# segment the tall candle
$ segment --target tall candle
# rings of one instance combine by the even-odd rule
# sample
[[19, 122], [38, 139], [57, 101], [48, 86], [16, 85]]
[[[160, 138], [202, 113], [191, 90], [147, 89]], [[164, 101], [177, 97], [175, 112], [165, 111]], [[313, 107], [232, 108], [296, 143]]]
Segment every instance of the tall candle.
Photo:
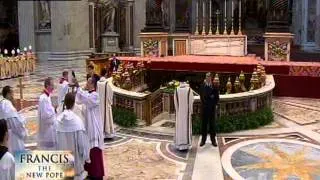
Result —
[[205, 1], [203, 1], [203, 22], [205, 18]]
[[211, 2], [212, 4], [211, 0], [210, 1], [210, 9], [209, 7], [210, 11], [210, 19], [211, 21], [212, 13], [211, 10], [212, 12], [211, 7], [212, 6]]
[[233, 6], [234, 8], [234, 4], [233, 0], [232, 1], [232, 17], [234, 17], [234, 9]]
[[227, 4], [226, 0], [225, 1], [225, 10], [224, 15], [225, 13], [225, 17], [226, 19], [227, 8]]
[[239, 17], [241, 17], [241, 0], [239, 0]]
[[198, 2], [196, 2], [196, 19], [198, 20], [199, 15], [198, 12]]

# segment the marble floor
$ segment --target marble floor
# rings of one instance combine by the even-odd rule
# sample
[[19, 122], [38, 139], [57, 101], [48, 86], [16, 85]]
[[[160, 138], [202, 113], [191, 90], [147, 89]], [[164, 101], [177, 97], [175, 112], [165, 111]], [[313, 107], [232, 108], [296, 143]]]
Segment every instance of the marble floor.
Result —
[[[105, 141], [104, 155], [105, 169], [108, 175], [105, 179], [121, 180], [126, 179], [148, 180], [153, 179], [176, 179], [215, 180], [230, 179], [267, 180], [271, 179], [280, 180], [286, 179], [293, 180], [320, 180], [320, 100], [299, 98], [281, 97], [273, 97], [273, 110], [275, 118], [275, 122], [267, 126], [254, 130], [237, 132], [226, 134], [219, 134], [217, 138], [218, 142], [218, 148], [211, 146], [209, 138], [205, 147], [199, 147], [199, 137], [194, 135], [192, 149], [187, 152], [176, 151], [172, 146], [174, 129], [170, 118], [164, 119], [155, 125], [134, 130], [126, 129], [119, 129], [116, 137], [111, 141]], [[23, 96], [25, 101], [21, 112], [27, 121], [28, 137], [25, 143], [29, 149], [36, 149], [37, 123], [37, 108], [36, 101], [42, 91], [43, 80], [48, 76], [54, 77], [56, 84], [63, 69], [70, 68], [74, 69], [79, 80], [83, 83], [85, 79], [85, 63], [81, 61], [64, 63], [60, 62], [46, 62], [38, 63], [37, 70], [34, 74], [23, 77]], [[15, 97], [20, 98], [19, 78], [0, 81], [0, 87], [7, 85], [14, 87]]]

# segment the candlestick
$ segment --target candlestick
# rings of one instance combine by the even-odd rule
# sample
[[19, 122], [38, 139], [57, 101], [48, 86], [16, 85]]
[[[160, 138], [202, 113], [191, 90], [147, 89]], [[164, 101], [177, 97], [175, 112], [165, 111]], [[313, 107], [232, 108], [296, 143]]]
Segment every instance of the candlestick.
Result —
[[14, 56], [15, 55], [15, 51], [14, 48], [11, 52], [11, 55]]
[[203, 1], [203, 25], [202, 34], [205, 35], [206, 35], [206, 31], [205, 20], [205, 1]]
[[17, 52], [18, 56], [20, 53], [20, 49], [18, 47]]
[[241, 5], [241, 0], [239, 0], [239, 28], [238, 35], [242, 35], [242, 31], [241, 28], [242, 30], [241, 25], [241, 20], [242, 22], [241, 15], [242, 17], [241, 13], [241, 9], [242, 3]]
[[29, 50], [31, 51], [32, 50], [32, 46], [30, 44], [29, 46]]
[[199, 13], [198, 6], [198, 2], [196, 2], [196, 27], [195, 34], [198, 35], [199, 35], [199, 31], [198, 29], [199, 23], [198, 25], [199, 21]]
[[216, 11], [217, 21], [217, 25], [215, 34], [217, 35], [220, 34], [219, 27], [219, 19], [220, 11], [218, 10]]
[[210, 0], [210, 5], [209, 9], [210, 13], [210, 19], [209, 23], [210, 25], [209, 30], [209, 34], [213, 35], [211, 34], [213, 34], [212, 29], [212, 1]]
[[224, 30], [223, 34], [226, 35], [227, 35], [227, 4], [226, 0], [225, 1], [225, 5], [224, 18]]
[[232, 20], [231, 29], [231, 33], [230, 34], [234, 35], [234, 10], [233, 6], [234, 8], [234, 4], [233, 0], [231, 0], [232, 2], [232, 9], [231, 7], [232, 11]]
[[24, 51], [26, 52], [27, 51], [27, 47], [24, 47]]
[[7, 55], [8, 54], [8, 50], [6, 49], [4, 49], [4, 54]]

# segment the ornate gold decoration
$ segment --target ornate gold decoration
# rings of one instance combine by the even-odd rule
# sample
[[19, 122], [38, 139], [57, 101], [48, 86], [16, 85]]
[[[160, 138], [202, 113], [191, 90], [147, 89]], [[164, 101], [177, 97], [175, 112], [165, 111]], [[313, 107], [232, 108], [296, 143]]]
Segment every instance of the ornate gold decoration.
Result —
[[251, 78], [250, 83], [251, 83], [250, 90], [254, 90], [258, 88], [257, 85], [259, 81], [257, 73], [257, 71], [255, 68]]
[[250, 154], [261, 159], [262, 161], [255, 164], [245, 165], [235, 168], [241, 170], [239, 171], [249, 170], [266, 169], [270, 169], [274, 171], [273, 180], [282, 180], [287, 179], [291, 176], [294, 176], [300, 179], [305, 180], [312, 180], [314, 175], [320, 175], [320, 160], [314, 160], [308, 159], [308, 155], [311, 151], [310, 147], [305, 146], [299, 151], [293, 153], [289, 153], [280, 149], [277, 145], [267, 144], [266, 147], [271, 150], [274, 154], [268, 154], [265, 152], [258, 152], [251, 150], [246, 150], [246, 153]]
[[231, 94], [232, 89], [232, 85], [230, 77], [229, 76], [228, 81], [226, 85], [226, 94]]
[[215, 86], [219, 87], [220, 83], [219, 77], [218, 73], [216, 73], [214, 78], [213, 83]]
[[236, 79], [234, 83], [235, 91], [235, 93], [239, 93], [240, 91], [240, 84], [239, 77], [236, 77]]
[[241, 90], [242, 92], [246, 92], [247, 90], [244, 84], [245, 80], [245, 76], [243, 71], [241, 71], [239, 78]]

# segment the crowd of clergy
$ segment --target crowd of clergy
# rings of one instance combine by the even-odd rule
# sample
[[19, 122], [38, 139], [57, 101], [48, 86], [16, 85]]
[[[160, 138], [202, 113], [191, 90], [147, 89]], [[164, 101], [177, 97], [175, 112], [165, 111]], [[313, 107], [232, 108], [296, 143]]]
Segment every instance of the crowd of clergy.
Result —
[[[94, 73], [92, 66], [89, 66], [87, 80], [85, 88], [81, 88], [73, 71], [64, 71], [57, 87], [58, 96], [56, 103], [52, 97], [55, 89], [54, 80], [49, 77], [45, 79], [43, 92], [39, 98], [38, 110], [39, 126], [37, 150], [62, 150], [72, 151], [74, 158], [75, 179], [102, 179], [106, 174], [104, 171], [103, 154], [104, 138], [114, 138], [114, 129], [112, 115], [112, 109], [113, 93], [107, 77], [107, 70], [103, 69], [101, 73], [101, 77]], [[15, 164], [13, 155], [18, 152], [25, 151], [24, 139], [27, 135], [26, 122], [24, 118], [17, 111], [15, 104], [13, 90], [10, 86], [5, 86], [2, 90], [2, 96], [0, 100], [0, 124], [1, 128], [0, 139], [0, 180], [15, 179], [14, 174], [14, 170]]]
[[4, 79], [21, 76], [35, 71], [35, 63], [36, 59], [34, 55], [31, 51], [31, 49], [28, 53], [25, 49], [25, 52], [20, 52], [19, 48], [16, 51], [14, 50], [11, 51], [12, 56], [4, 56], [0, 53], [0, 79]]
[[[56, 103], [52, 97], [55, 89], [54, 80], [49, 77], [45, 79], [43, 92], [39, 98], [38, 111], [39, 127], [37, 148], [40, 150], [63, 150], [72, 151], [74, 158], [75, 179], [102, 179], [107, 174], [104, 169], [103, 150], [105, 138], [113, 138], [115, 133], [112, 115], [113, 92], [108, 77], [108, 69], [102, 69], [100, 76], [95, 74], [93, 65], [88, 65], [88, 71], [87, 80], [85, 88], [81, 88], [73, 71], [63, 71], [57, 87], [58, 96]], [[10, 86], [5, 86], [2, 90], [2, 96], [0, 100], [0, 180], [9, 180], [14, 179], [14, 172], [15, 164], [13, 154], [25, 150], [24, 141], [28, 133], [25, 127], [26, 120], [16, 111], [13, 90]], [[174, 93], [174, 101], [176, 112], [176, 130], [174, 140], [175, 147], [179, 150], [187, 150], [191, 148], [192, 134], [192, 126], [191, 115], [193, 111], [194, 92], [190, 87], [188, 83], [181, 83]], [[213, 146], [216, 146], [214, 122], [215, 117], [214, 110], [219, 99], [219, 95], [218, 91], [212, 84], [211, 74], [207, 74], [207, 77], [203, 84], [200, 94], [203, 108], [202, 135], [201, 147], [205, 144], [208, 131], [207, 125], [209, 124], [209, 132]], [[117, 71], [119, 63], [115, 57], [111, 62], [111, 71]]]

